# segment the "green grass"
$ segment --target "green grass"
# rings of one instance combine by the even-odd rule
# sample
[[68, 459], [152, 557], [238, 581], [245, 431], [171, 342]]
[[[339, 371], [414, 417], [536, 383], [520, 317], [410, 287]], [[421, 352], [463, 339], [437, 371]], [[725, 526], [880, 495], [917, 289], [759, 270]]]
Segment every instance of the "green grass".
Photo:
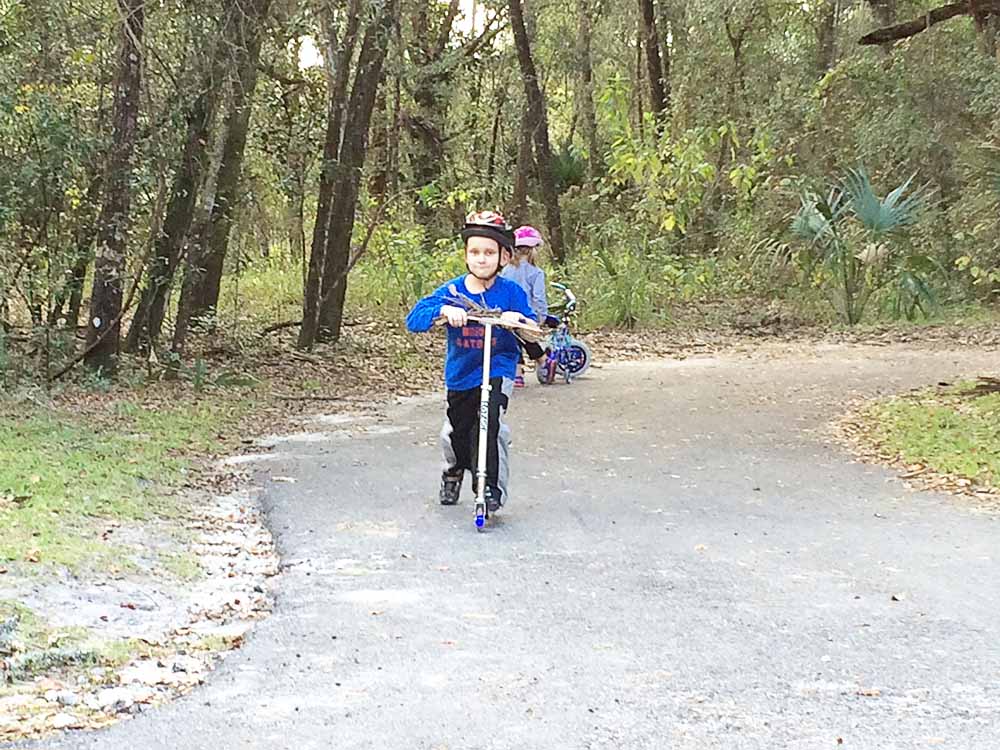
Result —
[[870, 414], [876, 422], [874, 437], [887, 449], [899, 455], [909, 463], [920, 463], [937, 472], [961, 476], [987, 486], [1000, 487], [1000, 393], [977, 396], [970, 393], [974, 384], [964, 383], [957, 386], [900, 398], [872, 407]]
[[118, 555], [98, 534], [102, 520], [139, 521], [153, 516], [176, 517], [182, 511], [176, 498], [165, 490], [181, 485], [189, 471], [193, 454], [212, 452], [219, 447], [219, 433], [248, 408], [245, 401], [237, 406], [198, 401], [158, 409], [131, 401], [118, 401], [114, 413], [97, 420], [18, 403], [14, 414], [0, 412], [0, 527], [5, 531], [0, 539], [0, 560], [19, 561], [76, 568], [84, 563], [101, 564]]

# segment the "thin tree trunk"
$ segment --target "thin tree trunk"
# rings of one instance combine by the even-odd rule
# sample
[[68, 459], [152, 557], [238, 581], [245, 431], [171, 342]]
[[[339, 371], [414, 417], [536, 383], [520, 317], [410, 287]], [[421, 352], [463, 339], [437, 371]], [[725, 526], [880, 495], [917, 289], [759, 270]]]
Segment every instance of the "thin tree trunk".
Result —
[[[297, 83], [283, 84], [282, 96], [285, 103], [288, 124], [286, 162], [285, 166], [290, 179], [290, 184], [286, 196], [286, 229], [291, 257], [301, 259], [303, 271], [303, 284], [305, 280], [305, 229], [304, 200], [306, 165], [306, 151], [308, 146], [301, 137], [297, 126], [302, 108], [302, 86]], [[292, 46], [289, 59], [293, 74], [297, 69], [301, 46], [297, 40]]]
[[92, 168], [92, 174], [84, 203], [95, 212], [81, 219], [73, 234], [75, 258], [67, 285], [61, 291], [53, 307], [52, 319], [57, 321], [60, 316], [65, 316], [67, 328], [75, 329], [78, 325], [87, 270], [93, 258], [93, 246], [98, 230], [98, 215], [104, 176], [102, 169], [95, 164]]
[[545, 206], [550, 248], [555, 262], [562, 263], [565, 259], [560, 209], [549, 137], [545, 102], [540, 88], [525, 26], [521, 0], [509, 0], [510, 18], [528, 103], [528, 114], [533, 134], [535, 155], [542, 191], [542, 200]]
[[383, 202], [387, 194], [388, 188], [389, 134], [387, 126], [391, 116], [388, 111], [385, 87], [379, 87], [373, 111], [380, 113], [381, 117], [375, 115], [376, 122], [373, 127], [374, 134], [369, 147], [374, 167], [368, 181], [368, 193], [379, 203]]
[[[315, 341], [321, 292], [321, 282], [327, 257], [328, 229], [331, 221], [333, 194], [339, 168], [342, 127], [347, 99], [347, 91], [352, 58], [357, 41], [360, 18], [360, 0], [349, 0], [343, 38], [336, 55], [336, 65], [331, 82], [322, 167], [318, 186], [317, 205], [306, 284], [303, 297], [303, 322], [300, 328], [297, 346], [304, 349], [310, 348]], [[329, 49], [337, 49], [337, 45], [332, 36], [333, 23], [328, 18], [324, 23], [330, 31]]]
[[1000, 64], [1000, 44], [997, 43], [1000, 36], [1000, 8], [991, 11], [974, 14], [974, 19], [980, 42], [980, 48], [985, 56], [996, 59]]
[[404, 50], [400, 20], [398, 16], [394, 21], [394, 46], [396, 54], [396, 65], [393, 77], [393, 90], [392, 111], [389, 123], [389, 154], [388, 159], [389, 181], [389, 192], [392, 196], [399, 192], [400, 150], [400, 137], [402, 105], [402, 87], [401, 78], [405, 69]]
[[661, 62], [660, 45], [656, 25], [656, 15], [653, 0], [639, 0], [641, 15], [641, 32], [645, 53], [647, 72], [650, 86], [651, 108], [658, 120], [662, 124], [668, 113], [669, 100], [665, 85], [664, 71]]
[[636, 119], [636, 126], [640, 139], [644, 140], [644, 110], [643, 103], [644, 75], [642, 33], [641, 28], [637, 32], [635, 43], [635, 83], [633, 91]]
[[105, 176], [105, 193], [99, 221], [95, 270], [88, 325], [86, 365], [112, 375], [116, 371], [120, 340], [120, 318], [130, 218], [132, 164], [136, 141], [141, 83], [145, 2], [141, 0], [119, 0], [119, 8], [123, 15], [115, 89], [112, 139]]
[[817, 70], [820, 77], [833, 68], [836, 61], [836, 35], [839, 0], [823, 0], [818, 9], [819, 15], [817, 30]]
[[487, 167], [487, 180], [491, 183], [495, 175], [497, 155], [499, 143], [500, 126], [504, 110], [507, 100], [507, 92], [506, 88], [499, 88], [496, 99], [496, 108], [491, 129], [490, 145], [489, 149]]
[[256, 0], [246, 6], [236, 19], [238, 44], [233, 62], [236, 73], [232, 98], [225, 122], [222, 156], [209, 218], [195, 233], [196, 242], [191, 242], [181, 292], [173, 340], [174, 352], [182, 352], [190, 326], [193, 320], [211, 313], [217, 305], [223, 270], [235, 208], [240, 201], [242, 167], [258, 75], [258, 63], [264, 23], [271, 0]]
[[175, 171], [162, 232], [156, 237], [153, 257], [145, 284], [125, 344], [126, 351], [147, 350], [155, 345], [159, 338], [166, 313], [170, 287], [190, 233], [199, 192], [205, 172], [209, 165], [210, 130], [223, 82], [233, 20], [227, 12], [223, 19], [222, 39], [217, 45], [211, 62], [200, 85], [200, 90], [187, 115], [187, 133], [181, 159]]
[[592, 15], [591, 0], [578, 0], [578, 56], [580, 75], [579, 113], [588, 150], [588, 169], [591, 180], [598, 180], [603, 173], [603, 155], [599, 144], [594, 99], [593, 65], [592, 60]]
[[317, 340], [336, 342], [340, 337], [347, 286], [347, 274], [359, 187], [367, 153], [369, 128], [378, 90], [382, 81], [384, 64], [392, 31], [392, 24], [397, 8], [397, 0], [387, 0], [376, 18], [368, 25], [359, 55], [355, 80], [348, 108], [348, 120], [352, 127], [345, 132], [337, 181], [334, 191], [334, 207], [328, 232], [327, 261], [324, 268], [321, 299], [317, 327]]
[[523, 217], [527, 216], [530, 177], [533, 171], [534, 163], [532, 152], [533, 134], [529, 115], [526, 111], [522, 116], [520, 123], [520, 131], [518, 145], [518, 152], [513, 190], [509, 212], [513, 217]]

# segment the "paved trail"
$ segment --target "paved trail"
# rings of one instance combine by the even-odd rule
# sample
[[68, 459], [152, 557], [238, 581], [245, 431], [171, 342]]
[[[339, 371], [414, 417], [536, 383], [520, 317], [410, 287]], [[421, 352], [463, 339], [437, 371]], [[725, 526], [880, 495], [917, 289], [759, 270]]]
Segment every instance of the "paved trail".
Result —
[[824, 425], [850, 397], [927, 384], [997, 366], [998, 354], [839, 347], [770, 355], [607, 366], [570, 387], [531, 387], [517, 395], [510, 414], [515, 436], [512, 500], [499, 525], [483, 536], [473, 529], [469, 496], [454, 509], [436, 505], [438, 401], [425, 399], [391, 407], [381, 420], [341, 425], [330, 440], [285, 443], [286, 458], [265, 465], [265, 476], [295, 476], [295, 484], [267, 482], [266, 504], [288, 570], [276, 580], [275, 614], [193, 695], [101, 733], [71, 735], [44, 747], [215, 750], [238, 748], [453, 750], [698, 749], [940, 748], [994, 750], [1000, 746], [1000, 517], [956, 499], [907, 491], [885, 470], [856, 464], [824, 439]]

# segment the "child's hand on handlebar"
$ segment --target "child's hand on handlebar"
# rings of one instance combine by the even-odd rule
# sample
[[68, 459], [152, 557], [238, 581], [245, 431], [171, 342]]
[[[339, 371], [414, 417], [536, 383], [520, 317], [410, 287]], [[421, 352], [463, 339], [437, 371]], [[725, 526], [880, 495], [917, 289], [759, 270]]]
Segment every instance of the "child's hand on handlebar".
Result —
[[468, 322], [468, 315], [466, 310], [460, 307], [449, 305], [443, 305], [440, 310], [441, 315], [445, 316], [449, 325], [453, 327], [464, 327]]

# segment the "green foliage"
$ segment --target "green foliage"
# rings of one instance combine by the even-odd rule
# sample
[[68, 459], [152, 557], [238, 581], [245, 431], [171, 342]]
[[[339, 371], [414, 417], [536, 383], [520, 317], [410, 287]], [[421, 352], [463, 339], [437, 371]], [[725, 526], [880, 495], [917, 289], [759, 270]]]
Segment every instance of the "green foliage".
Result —
[[952, 388], [900, 398], [873, 407], [869, 414], [875, 425], [875, 437], [882, 446], [910, 463], [920, 463], [938, 472], [954, 474], [994, 487], [1000, 486], [1000, 392], [977, 396], [972, 393], [974, 384], [966, 383]]
[[24, 560], [34, 552], [43, 563], [72, 566], [96, 562], [118, 553], [96, 537], [94, 529], [101, 519], [139, 520], [177, 512], [176, 499], [159, 491], [183, 483], [190, 461], [179, 456], [182, 450], [189, 454], [218, 450], [218, 433], [247, 407], [196, 402], [156, 410], [136, 402], [121, 401], [114, 416], [101, 424], [23, 404], [6, 408], [0, 423], [0, 525], [5, 531], [0, 541], [0, 560]]
[[921, 274], [932, 261], [896, 239], [906, 228], [915, 223], [926, 200], [926, 190], [922, 187], [903, 197], [911, 182], [911, 177], [881, 200], [876, 196], [864, 169], [851, 169], [841, 183], [823, 193], [807, 187], [802, 190], [799, 210], [791, 224], [791, 231], [806, 243], [799, 256], [804, 276], [827, 293], [831, 304], [847, 325], [859, 323], [874, 292], [891, 283], [896, 301], [893, 309], [909, 318], [918, 311], [926, 314], [935, 297]]
[[[839, 236], [851, 252], [820, 252], [812, 241], [794, 257], [802, 263], [797, 296], [811, 303], [846, 274], [857, 291], [834, 300], [844, 320], [870, 315], [911, 318], [934, 313], [937, 306], [996, 303], [1000, 282], [1000, 65], [977, 51], [980, 37], [969, 19], [954, 19], [894, 47], [891, 54], [853, 44], [874, 23], [865, 3], [837, 4], [832, 58], [820, 60], [823, 3], [697, 1], [660, 5], [661, 36], [670, 41], [671, 112], [659, 123], [648, 113], [647, 73], [636, 74], [635, 5], [604, 3], [592, 18], [591, 66], [597, 133], [592, 141], [586, 127], [577, 3], [549, 3], [529, 10], [533, 52], [544, 90], [564, 220], [570, 272], [591, 288], [589, 317], [606, 325], [639, 325], [663, 321], [673, 301], [746, 293], [780, 297], [789, 286], [792, 262], [782, 248], [796, 199], [787, 185], [794, 174], [816, 183], [836, 164], [866, 163], [879, 183], [900, 187], [880, 201], [863, 175], [848, 176], [837, 188], [855, 195]], [[0, 319], [13, 326], [14, 342], [0, 343], [0, 378], [9, 387], [64, 361], [80, 348], [74, 335], [52, 336], [67, 313], [73, 265], [92, 260], [105, 154], [109, 145], [118, 15], [113, 3], [37, 1], [28, 12], [16, 3], [0, 14]], [[434, 1], [416, 5], [399, 26], [399, 47], [391, 49], [371, 129], [357, 212], [364, 222], [384, 200], [391, 208], [349, 286], [349, 304], [360, 313], [399, 309], [464, 267], [451, 233], [468, 205], [504, 207], [511, 196], [525, 103], [515, 51], [503, 34], [481, 38], [475, 29], [440, 35], [448, 4]], [[304, 6], [276, 15], [264, 41], [262, 74], [253, 98], [253, 119], [216, 324], [235, 348], [243, 351], [269, 325], [299, 319], [328, 107], [328, 82], [322, 64], [301, 65], [297, 52], [327, 35], [319, 9]], [[188, 115], [221, 29], [218, 6], [175, 4], [149, 15], [129, 233], [128, 279], [136, 273], [158, 227], [181, 156]], [[900, 223], [916, 185], [929, 185], [935, 197], [919, 224]], [[527, 215], [510, 218], [544, 226], [535, 168], [530, 171]], [[210, 151], [217, 155], [232, 88], [219, 91]], [[891, 248], [891, 273], [850, 258], [879, 258]], [[430, 143], [441, 147], [431, 176], [424, 171]], [[212, 378], [205, 373], [192, 378], [205, 388]], [[607, 221], [610, 239], [594, 239]], [[431, 49], [438, 38], [446, 42], [439, 56]], [[199, 191], [200, 208], [212, 202]]]
[[424, 228], [414, 225], [404, 226], [391, 222], [377, 229], [373, 237], [368, 257], [363, 259], [352, 276], [348, 292], [351, 303], [360, 309], [376, 315], [383, 309], [398, 311], [406, 309], [446, 280], [466, 272], [462, 240], [456, 237], [443, 238], [433, 243], [427, 242]]
[[587, 163], [571, 145], [565, 144], [553, 154], [554, 161], [553, 165], [556, 177], [556, 186], [559, 193], [565, 193], [570, 187], [581, 187], [587, 180]]

